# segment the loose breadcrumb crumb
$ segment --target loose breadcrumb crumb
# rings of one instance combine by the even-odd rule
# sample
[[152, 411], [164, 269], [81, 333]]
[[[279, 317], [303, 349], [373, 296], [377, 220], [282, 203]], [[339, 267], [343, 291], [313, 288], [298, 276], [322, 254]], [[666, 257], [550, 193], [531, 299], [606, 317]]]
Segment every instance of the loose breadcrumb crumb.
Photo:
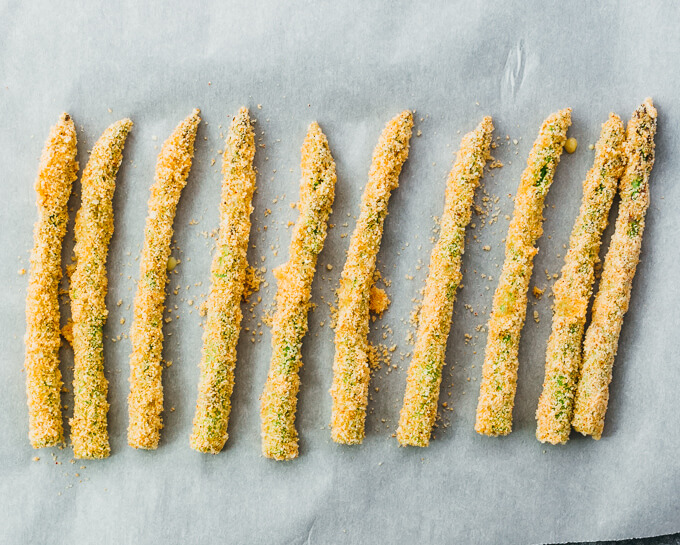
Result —
[[62, 242], [66, 231], [68, 220], [67, 204], [71, 193], [72, 184], [77, 176], [77, 135], [74, 123], [68, 113], [63, 113], [56, 124], [52, 127], [42, 152], [35, 188], [37, 195], [38, 218], [34, 228], [34, 246], [31, 253], [29, 282], [26, 300], [25, 368], [27, 401], [29, 412], [29, 440], [34, 448], [50, 447], [64, 443], [60, 396], [62, 382], [59, 361], [60, 334], [59, 283], [62, 276], [61, 261]]
[[632, 284], [639, 258], [645, 222], [645, 215], [649, 205], [649, 180], [655, 157], [654, 141], [657, 125], [657, 112], [650, 97], [636, 109], [627, 126], [626, 141], [627, 166], [621, 180], [619, 189], [621, 197], [615, 230], [606, 256], [598, 293], [593, 304], [591, 322], [585, 335], [581, 376], [577, 390], [572, 425], [576, 431], [600, 440], [603, 430], [613, 366], [624, 316], [629, 306]]
[[73, 346], [73, 322], [71, 318], [69, 318], [66, 324], [62, 327], [61, 332], [62, 337], [66, 340], [69, 345]]
[[377, 254], [380, 246], [389, 197], [393, 189], [397, 187], [400, 172], [408, 154], [414, 116], [410, 111], [404, 111], [389, 122], [384, 130], [374, 151], [368, 181], [362, 198], [360, 215], [351, 239], [347, 259], [342, 274], [339, 292], [339, 305], [336, 329], [333, 385], [330, 391], [333, 399], [331, 426], [331, 437], [336, 443], [357, 444], [363, 441], [370, 374], [367, 358], [368, 344], [367, 337], [369, 326], [369, 300]]
[[168, 280], [167, 264], [173, 232], [172, 226], [181, 192], [186, 183], [192, 163], [196, 133], [200, 121], [199, 110], [195, 109], [174, 131], [164, 143], [158, 157], [154, 181], [148, 206], [144, 245], [140, 261], [140, 275], [134, 307], [134, 318], [130, 334], [133, 350], [130, 360], [130, 379], [128, 443], [134, 448], [154, 449], [158, 446], [162, 424], [163, 393], [161, 379], [162, 369], [161, 365], [163, 338], [162, 327], [166, 285]]
[[255, 153], [255, 137], [248, 110], [243, 106], [232, 121], [226, 138], [222, 170], [223, 176], [220, 209], [220, 226], [216, 252], [211, 267], [211, 290], [206, 307], [208, 316], [203, 337], [203, 348], [200, 366], [201, 371], [190, 446], [200, 452], [216, 454], [221, 451], [228, 437], [227, 429], [231, 405], [230, 400], [234, 385], [234, 374], [242, 315], [240, 305], [242, 298], [247, 298], [259, 285], [261, 278], [255, 270], [247, 265], [246, 257], [251, 226], [250, 216], [253, 210], [252, 199], [255, 190], [256, 174], [253, 164]]
[[540, 441], [554, 444], [567, 442], [570, 433], [574, 398], [581, 360], [581, 346], [588, 305], [591, 296], [594, 279], [594, 269], [600, 247], [602, 234], [607, 224], [608, 216], [624, 166], [624, 153], [625, 131], [622, 121], [614, 114], [610, 114], [608, 121], [603, 124], [593, 166], [583, 182], [583, 197], [580, 211], [572, 230], [569, 249], [566, 255], [561, 277], [554, 285], [554, 313], [551, 332], [546, 355], [544, 383], [536, 414], [537, 422], [536, 438]]
[[550, 186], [566, 140], [566, 132], [571, 123], [571, 109], [567, 108], [552, 115], [545, 120], [529, 156], [515, 199], [515, 208], [506, 239], [505, 261], [493, 301], [493, 307], [488, 326], [488, 334], [483, 373], [476, 416], [475, 430], [481, 434], [495, 436], [510, 434], [512, 427], [512, 416], [516, 387], [520, 333], [526, 317], [527, 293], [533, 267], [533, 259], [538, 250], [535, 245], [542, 232], [544, 200]]
[[116, 176], [123, 157], [123, 148], [128, 134], [132, 127], [132, 121], [124, 118], [108, 127], [94, 146], [82, 177], [81, 206], [76, 216], [75, 229], [75, 246], [76, 268], [71, 277], [70, 292], [72, 320], [72, 344], [74, 352], [74, 408], [73, 417], [70, 421], [74, 457], [80, 459], [96, 459], [108, 457], [110, 453], [107, 423], [109, 405], [107, 401], [108, 383], [104, 373], [103, 330], [108, 314], [106, 299], [108, 284], [106, 265], [109, 244], [114, 228], [112, 199], [114, 195]]
[[[242, 299], [246, 302], [248, 302], [251, 295], [259, 290], [260, 286], [265, 280], [258, 270], [250, 266], [246, 267]], [[247, 243], [246, 248], [247, 250]]]
[[370, 290], [369, 299], [369, 308], [370, 312], [380, 317], [386, 311], [390, 304], [390, 300], [384, 289], [374, 286], [372, 286]]
[[[378, 369], [383, 365], [390, 366], [392, 359], [392, 350], [387, 346], [382, 343], [374, 344], [369, 342], [367, 357], [370, 369], [374, 370]], [[376, 391], [380, 390], [376, 386]]]
[[262, 442], [262, 452], [264, 456], [278, 460], [292, 459], [298, 456], [298, 435], [295, 425], [297, 398], [300, 385], [299, 370], [302, 364], [301, 357], [302, 340], [308, 329], [307, 313], [310, 307], [311, 288], [318, 256], [323, 247], [327, 231], [327, 224], [334, 198], [336, 178], [335, 166], [326, 137], [315, 121], [310, 126], [302, 147], [299, 216], [294, 228], [289, 251], [289, 261], [273, 271], [278, 281], [276, 299], [276, 311], [273, 318], [272, 339], [272, 354], [268, 376], [261, 398]]
[[489, 157], [493, 128], [492, 117], [485, 117], [476, 129], [463, 137], [456, 161], [448, 177], [444, 212], [441, 219], [439, 239], [432, 251], [423, 304], [419, 313], [417, 339], [413, 359], [409, 368], [406, 389], [396, 436], [400, 444], [424, 447], [429, 445], [431, 432], [435, 422], [446, 349], [456, 292], [462, 279], [461, 263], [465, 239], [465, 230], [471, 218], [475, 190], [479, 184], [486, 161]]

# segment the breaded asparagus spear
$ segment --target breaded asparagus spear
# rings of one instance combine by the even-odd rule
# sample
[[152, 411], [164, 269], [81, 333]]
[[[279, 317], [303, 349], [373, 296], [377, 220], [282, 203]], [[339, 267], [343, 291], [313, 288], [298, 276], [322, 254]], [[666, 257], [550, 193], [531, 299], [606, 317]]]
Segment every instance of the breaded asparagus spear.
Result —
[[124, 143], [133, 123], [129, 119], [123, 119], [113, 124], [106, 129], [93, 148], [82, 177], [81, 206], [76, 216], [75, 229], [75, 246], [76, 268], [71, 277], [70, 294], [73, 325], [74, 373], [74, 412], [71, 421], [71, 437], [75, 458], [95, 459], [107, 457], [110, 453], [107, 425], [107, 416], [109, 405], [107, 401], [108, 383], [104, 373], [103, 340], [103, 329], [108, 313], [105, 302], [108, 285], [106, 266], [109, 243], [114, 230], [112, 201], [118, 169], [122, 161]]
[[491, 117], [485, 117], [475, 130], [464, 136], [455, 163], [447, 180], [445, 209], [441, 219], [439, 239], [432, 252], [429, 270], [413, 359], [409, 368], [406, 388], [397, 435], [399, 444], [425, 447], [429, 445], [431, 431], [436, 418], [441, 378], [456, 292], [462, 278], [461, 263], [465, 239], [465, 229], [470, 220], [474, 194], [489, 155], [493, 126]]
[[302, 148], [299, 216], [294, 228], [289, 253], [289, 261], [276, 269], [274, 273], [278, 281], [277, 297], [277, 309], [273, 319], [272, 338], [272, 355], [268, 377], [261, 399], [262, 439], [262, 451], [264, 456], [280, 460], [295, 458], [298, 454], [298, 436], [295, 426], [297, 399], [300, 384], [299, 369], [302, 364], [301, 357], [302, 340], [308, 329], [307, 316], [317, 258], [323, 247], [327, 231], [327, 224], [333, 202], [336, 179], [335, 165], [326, 137], [316, 122], [310, 125]]
[[35, 188], [37, 195], [38, 218], [34, 228], [34, 245], [31, 255], [30, 275], [26, 301], [25, 367], [27, 399], [29, 411], [29, 440], [34, 448], [54, 446], [63, 442], [63, 428], [60, 398], [62, 383], [59, 366], [60, 328], [60, 313], [58, 295], [59, 282], [62, 276], [61, 263], [62, 242], [67, 228], [68, 216], [67, 206], [73, 182], [77, 176], [77, 135], [73, 121], [67, 113], [63, 113], [56, 125], [52, 127], [42, 152]]
[[620, 192], [621, 198], [615, 230], [605, 260], [598, 292], [593, 305], [591, 322], [586, 333], [583, 350], [583, 364], [576, 394], [572, 425], [576, 431], [600, 439], [603, 430], [613, 366], [624, 316], [629, 306], [632, 284], [640, 254], [646, 211], [649, 205], [649, 179], [655, 158], [654, 141], [657, 124], [657, 111], [648, 97], [636, 110], [627, 126], [626, 141], [627, 166], [620, 182]]
[[583, 183], [583, 196], [580, 211], [572, 231], [569, 250], [566, 255], [561, 277], [554, 285], [554, 312], [551, 333], [547, 348], [544, 383], [536, 415], [538, 424], [536, 434], [538, 440], [554, 444], [566, 442], [569, 438], [574, 399], [581, 360], [581, 347], [587, 310], [594, 280], [594, 267], [598, 259], [602, 233], [606, 227], [609, 212], [624, 166], [623, 146], [625, 139], [625, 129], [618, 115], [610, 114], [608, 121], [603, 123], [600, 138], [597, 143], [594, 164]]
[[251, 224], [252, 200], [256, 179], [256, 174], [253, 164], [255, 149], [254, 133], [247, 108], [242, 107], [232, 121], [225, 143], [222, 171], [223, 176], [220, 209], [220, 226], [217, 248], [211, 267], [211, 289], [207, 305], [207, 320], [204, 333], [198, 396], [190, 444], [192, 448], [200, 452], [217, 454], [222, 449], [228, 437], [227, 429], [231, 407], [230, 398], [233, 390], [238, 341], [242, 316], [240, 305], [244, 290], [247, 265], [247, 252]]
[[335, 355], [333, 368], [334, 374], [331, 392], [333, 400], [331, 434], [335, 442], [347, 444], [359, 444], [363, 440], [370, 372], [367, 359], [369, 320], [369, 297], [389, 199], [392, 190], [398, 186], [399, 174], [408, 155], [413, 120], [411, 111], [404, 111], [391, 120], [385, 128], [374, 151], [368, 180], [362, 199], [360, 215], [351, 239], [347, 258], [340, 282], [338, 315], [335, 333]]
[[140, 274], [134, 306], [134, 318], [130, 336], [133, 347], [130, 363], [130, 381], [131, 389], [128, 402], [129, 415], [128, 444], [134, 448], [155, 449], [158, 445], [162, 423], [163, 393], [161, 379], [161, 366], [163, 335], [162, 327], [168, 262], [173, 231], [173, 223], [181, 191], [186, 184], [194, 152], [194, 143], [200, 118], [200, 110], [196, 109], [179, 124], [163, 145], [157, 161], [155, 180], [152, 186], [145, 229], [145, 239], [141, 259]]
[[533, 268], [533, 259], [538, 250], [535, 245], [542, 232], [542, 215], [545, 197], [549, 189], [566, 140], [566, 132], [571, 123], [571, 109], [567, 108], [551, 115], [544, 122], [530, 154], [515, 199], [515, 207], [506, 241], [505, 261], [498, 285], [494, 295], [492, 312], [488, 325], [488, 336], [475, 427], [478, 433], [492, 436], [505, 435], [512, 431], [512, 413], [516, 388], [519, 340], [526, 314], [527, 292]]

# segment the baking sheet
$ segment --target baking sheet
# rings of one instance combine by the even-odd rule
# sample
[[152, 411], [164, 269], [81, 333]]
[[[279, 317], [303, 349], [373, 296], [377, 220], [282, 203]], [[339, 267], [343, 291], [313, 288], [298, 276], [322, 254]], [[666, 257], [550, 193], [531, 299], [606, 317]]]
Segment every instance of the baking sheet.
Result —
[[[544, 543], [636, 537], [680, 531], [680, 431], [677, 416], [679, 290], [677, 253], [679, 144], [678, 5], [670, 1], [653, 3], [435, 2], [204, 2], [128, 3], [0, 3], [0, 147], [3, 151], [0, 210], [0, 284], [4, 286], [4, 311], [0, 316], [3, 394], [0, 403], [0, 542], [71, 543], [93, 540], [138, 543], [202, 541], [232, 543]], [[517, 183], [541, 121], [552, 111], [571, 105], [578, 152], [564, 156], [547, 199], [545, 228], [531, 284], [549, 290], [559, 270], [593, 153], [589, 150], [610, 110], [626, 119], [646, 96], [652, 96], [659, 111], [656, 164], [651, 179], [652, 198], [641, 259], [617, 357], [604, 438], [600, 441], [574, 436], [566, 446], [553, 447], [536, 442], [534, 414], [542, 383], [545, 348], [550, 329], [550, 298], [531, 299], [522, 338], [513, 434], [500, 440], [481, 437], [472, 431], [486, 336], [484, 328], [503, 257], [503, 243]], [[33, 451], [28, 442], [23, 363], [24, 304], [29, 256], [36, 213], [33, 184], [44, 139], [62, 111], [69, 111], [78, 126], [80, 168], [101, 131], [118, 118], [130, 116], [136, 123], [127, 143], [115, 197], [115, 231], [110, 250], [106, 368], [109, 381], [111, 457], [103, 461], [73, 461], [71, 448]], [[202, 330], [197, 308], [207, 293], [213, 232], [218, 223], [221, 136], [242, 103], [256, 116], [258, 181], [249, 262], [266, 270], [261, 304], [246, 312], [227, 445], [219, 456], [200, 455], [187, 447], [196, 394]], [[390, 309], [373, 326], [372, 341], [396, 346], [391, 369], [384, 365], [372, 378], [366, 441], [359, 448], [333, 445], [329, 431], [333, 346], [329, 314], [375, 144], [386, 121], [406, 107], [417, 110], [411, 154], [391, 201], [378, 268], [389, 281]], [[485, 114], [493, 115], [500, 144], [493, 154], [506, 165], [483, 178], [491, 214], [485, 224], [475, 216], [463, 262], [465, 277], [455, 308], [440, 402], [448, 402], [429, 449], [399, 448], [394, 438], [408, 365], [410, 316], [424, 284], [435, 222], [442, 209], [446, 176], [462, 134], [472, 129]], [[319, 120], [337, 162], [338, 179], [332, 224], [312, 293], [316, 304], [305, 343], [298, 417], [301, 458], [279, 464], [260, 457], [259, 399], [269, 366], [270, 334], [260, 322], [274, 300], [273, 267], [285, 261], [298, 192], [300, 147], [310, 121]], [[182, 261], [171, 279], [168, 300], [174, 320], [166, 325], [165, 422], [160, 449], [141, 453], [126, 446], [129, 330], [148, 193], [160, 144], [195, 105], [203, 110], [195, 161], [177, 213], [175, 256]], [[79, 203], [75, 194], [63, 262], [69, 264], [73, 242], [72, 221]], [[73, 354], [64, 347], [62, 370], [70, 387]], [[72, 394], [62, 397], [71, 414]]]

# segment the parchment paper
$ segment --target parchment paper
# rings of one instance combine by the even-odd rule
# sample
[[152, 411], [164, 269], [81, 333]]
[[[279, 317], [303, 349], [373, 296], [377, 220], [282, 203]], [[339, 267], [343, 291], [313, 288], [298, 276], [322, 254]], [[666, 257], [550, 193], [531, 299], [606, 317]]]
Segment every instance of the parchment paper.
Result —
[[[80, 3], [15, 1], [0, 6], [1, 284], [3, 288], [0, 382], [0, 541], [7, 543], [444, 543], [544, 543], [646, 536], [680, 531], [680, 435], [677, 412], [679, 290], [677, 286], [678, 170], [680, 11], [676, 3], [553, 2], [254, 2]], [[61, 111], [69, 111], [78, 126], [80, 165], [105, 126], [126, 115], [134, 120], [115, 194], [115, 233], [110, 247], [106, 369], [109, 381], [111, 457], [105, 461], [73, 463], [71, 448], [34, 451], [28, 443], [23, 364], [24, 315], [28, 262], [36, 213], [33, 185], [44, 140]], [[536, 442], [534, 414], [542, 383], [545, 348], [550, 329], [550, 275], [559, 272], [593, 152], [589, 150], [610, 110], [626, 119], [646, 96], [652, 96], [659, 111], [656, 164], [651, 179], [652, 202], [630, 309], [621, 336], [604, 436], [600, 442], [574, 435], [566, 446], [551, 447]], [[246, 306], [227, 447], [217, 456], [198, 455], [188, 445], [196, 393], [202, 331], [198, 308], [208, 291], [213, 230], [217, 229], [222, 137], [239, 105], [248, 105], [257, 121], [259, 173], [249, 260], [265, 270], [268, 283]], [[405, 107], [417, 110], [411, 153], [391, 202], [379, 259], [392, 305], [371, 333], [372, 341], [396, 346], [390, 369], [385, 364], [372, 378], [366, 441], [359, 447], [332, 444], [329, 431], [333, 346], [327, 302], [333, 302], [373, 149], [386, 122]], [[476, 215], [464, 258], [464, 285], [456, 303], [440, 403], [448, 403], [429, 449], [399, 448], [394, 438], [409, 359], [409, 318], [425, 279], [436, 221], [443, 207], [446, 176], [460, 140], [486, 114], [493, 115], [499, 145], [493, 154], [506, 165], [487, 174], [476, 202], [490, 209], [485, 224]], [[276, 463], [260, 456], [259, 398], [269, 366], [270, 334], [261, 321], [274, 299], [273, 267], [285, 262], [299, 186], [299, 152], [308, 124], [316, 119], [326, 133], [337, 164], [338, 179], [332, 224], [313, 290], [314, 310], [305, 342], [298, 419], [302, 455], [291, 463]], [[545, 226], [531, 284], [548, 290], [541, 301], [531, 297], [522, 338], [513, 434], [497, 440], [476, 435], [473, 426], [491, 300], [500, 269], [512, 198], [540, 123], [550, 112], [571, 105], [578, 152], [564, 156], [547, 199]], [[182, 262], [171, 276], [168, 299], [174, 321], [166, 324], [165, 421], [161, 447], [155, 452], [134, 451], [126, 445], [129, 329], [149, 189], [160, 144], [195, 105], [203, 110], [195, 161], [177, 213], [175, 256]], [[70, 264], [79, 182], [71, 200], [71, 225], [64, 247], [64, 265]], [[61, 367], [71, 391], [72, 353], [64, 346]], [[62, 397], [71, 414], [72, 393]]]

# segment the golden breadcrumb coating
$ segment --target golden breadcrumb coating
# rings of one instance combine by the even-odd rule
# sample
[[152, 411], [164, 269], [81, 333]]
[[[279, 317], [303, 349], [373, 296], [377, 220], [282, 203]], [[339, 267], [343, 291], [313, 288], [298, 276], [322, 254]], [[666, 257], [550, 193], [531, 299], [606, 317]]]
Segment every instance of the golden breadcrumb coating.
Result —
[[335, 332], [335, 351], [333, 384], [330, 391], [333, 399], [331, 433], [333, 440], [338, 443], [359, 444], [363, 441], [370, 374], [368, 359], [369, 301], [377, 255], [382, 237], [384, 220], [391, 191], [397, 187], [402, 166], [408, 156], [409, 146], [413, 123], [412, 113], [407, 110], [399, 114], [387, 124], [374, 151], [367, 184], [362, 197], [360, 215], [351, 239], [347, 258], [340, 281], [337, 322]]
[[323, 247], [327, 231], [327, 224], [333, 202], [336, 179], [335, 165], [326, 137], [316, 122], [310, 125], [302, 147], [299, 216], [293, 230], [288, 262], [274, 270], [278, 283], [276, 301], [277, 307], [273, 318], [272, 337], [272, 356], [267, 381], [261, 396], [262, 452], [264, 456], [278, 460], [292, 459], [298, 456], [298, 436], [295, 426], [297, 399], [300, 384], [299, 369], [302, 365], [301, 356], [302, 340], [308, 329], [307, 315], [310, 306], [311, 288], [316, 268], [317, 258]]
[[540, 441], [554, 444], [567, 442], [570, 433], [574, 399], [581, 361], [581, 347], [588, 304], [591, 296], [602, 235], [624, 166], [624, 154], [625, 130], [621, 120], [616, 114], [610, 114], [608, 121], [603, 123], [600, 138], [597, 143], [594, 164], [583, 183], [583, 197], [579, 215], [576, 220], [571, 234], [569, 250], [566, 255], [561, 277], [554, 285], [554, 311], [551, 334], [548, 343], [545, 367], [545, 377], [536, 415], [537, 423], [536, 437]]
[[383, 313], [387, 310], [391, 302], [385, 290], [374, 285], [371, 288], [369, 296], [369, 309], [370, 313], [381, 317]]
[[134, 318], [130, 334], [133, 350], [130, 360], [130, 379], [128, 443], [134, 448], [154, 449], [158, 446], [162, 424], [163, 393], [161, 379], [161, 366], [163, 335], [162, 327], [168, 262], [173, 231], [173, 223], [181, 191], [186, 184], [193, 158], [195, 137], [200, 119], [200, 110], [196, 109], [186, 119], [179, 124], [163, 145], [157, 161], [155, 180], [152, 186], [145, 229], [145, 237], [140, 266], [140, 275], [134, 305]]
[[627, 166], [620, 182], [621, 199], [615, 229], [605, 259], [600, 285], [593, 306], [590, 324], [585, 336], [581, 375], [576, 394], [572, 425], [576, 431], [600, 439], [603, 430], [613, 366], [624, 316], [629, 306], [632, 284], [639, 258], [645, 222], [645, 214], [649, 204], [649, 178], [655, 159], [654, 140], [657, 124], [657, 111], [648, 97], [636, 110], [627, 126], [626, 141]]
[[62, 382], [59, 366], [60, 328], [60, 313], [58, 295], [59, 283], [62, 276], [61, 263], [62, 242], [67, 228], [68, 218], [67, 204], [71, 193], [72, 184], [77, 176], [77, 135], [73, 121], [67, 113], [63, 113], [56, 125], [52, 127], [42, 153], [35, 188], [37, 195], [38, 218], [34, 228], [34, 245], [30, 260], [30, 271], [26, 302], [25, 365], [27, 398], [29, 413], [29, 440], [34, 448], [54, 446], [63, 443], [63, 428], [60, 398]]
[[110, 453], [107, 424], [107, 416], [109, 405], [107, 401], [108, 383], [104, 373], [103, 330], [108, 313], [105, 300], [108, 286], [106, 267], [109, 243], [114, 229], [112, 201], [117, 173], [122, 160], [124, 143], [133, 123], [129, 119], [123, 119], [113, 124], [106, 129], [93, 148], [82, 177], [81, 206], [76, 216], [75, 229], [75, 247], [76, 267], [71, 277], [70, 290], [72, 317], [72, 344], [74, 352], [74, 412], [71, 421], [71, 438], [75, 458], [93, 459], [106, 458]]
[[454, 165], [447, 180], [445, 207], [441, 220], [439, 240], [432, 251], [423, 304], [421, 309], [414, 355], [408, 371], [406, 390], [396, 435], [400, 444], [424, 447], [428, 446], [432, 429], [436, 418], [442, 373], [456, 292], [462, 278], [461, 263], [465, 239], [465, 229], [470, 220], [475, 190], [483, 173], [483, 169], [489, 156], [493, 128], [492, 117], [485, 117], [475, 130], [464, 136]]
[[526, 317], [527, 293], [533, 267], [533, 259], [538, 250], [535, 245], [542, 232], [542, 227], [544, 200], [550, 186], [566, 140], [566, 132], [571, 123], [571, 109], [567, 108], [551, 115], [544, 121], [530, 154], [515, 199], [515, 208], [506, 240], [505, 261], [498, 285], [494, 295], [492, 312], [488, 325], [488, 334], [482, 380], [476, 416], [475, 430], [481, 434], [495, 436], [510, 434], [512, 427], [512, 413], [516, 388], [520, 334]]
[[220, 452], [228, 438], [227, 428], [231, 406], [230, 399], [234, 385], [234, 373], [242, 315], [240, 304], [246, 286], [247, 254], [251, 223], [252, 201], [256, 180], [256, 172], [253, 166], [255, 151], [255, 141], [254, 132], [247, 108], [242, 107], [233, 119], [227, 135], [223, 157], [219, 232], [216, 251], [211, 265], [211, 289], [207, 304], [207, 320], [204, 333], [197, 401], [190, 444], [191, 448], [200, 452], [216, 454]]

